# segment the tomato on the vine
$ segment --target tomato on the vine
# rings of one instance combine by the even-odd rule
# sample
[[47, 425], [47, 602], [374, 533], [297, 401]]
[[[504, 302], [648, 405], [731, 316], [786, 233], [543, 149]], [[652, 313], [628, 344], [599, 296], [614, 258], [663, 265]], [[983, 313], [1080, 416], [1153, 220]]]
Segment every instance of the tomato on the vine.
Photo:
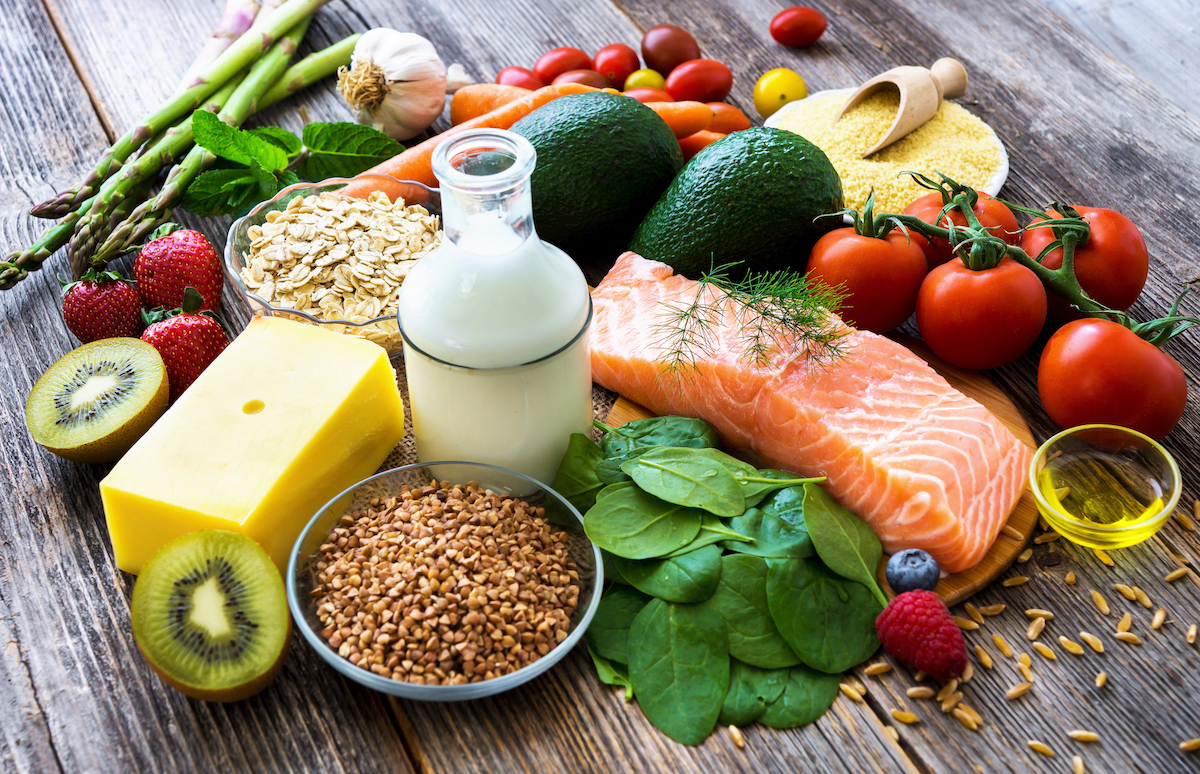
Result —
[[[1148, 274], [1148, 251], [1140, 231], [1127, 217], [1110, 209], [1073, 206], [1089, 222], [1090, 231], [1086, 243], [1075, 248], [1073, 267], [1077, 278], [1084, 291], [1095, 300], [1113, 309], [1126, 310], [1135, 302], [1144, 287]], [[1030, 256], [1035, 257], [1055, 239], [1051, 228], [1032, 228], [1023, 232], [1020, 245]], [[1063, 322], [1081, 316], [1061, 297], [1051, 292], [1049, 314], [1052, 321]], [[1049, 268], [1056, 269], [1062, 266], [1063, 252], [1061, 248], [1050, 253], [1041, 263]], [[1047, 211], [1050, 218], [1062, 218], [1058, 212]]]
[[839, 314], [845, 322], [858, 328], [880, 333], [888, 332], [902, 324], [915, 310], [918, 291], [927, 272], [925, 258], [920, 246], [898, 230], [889, 231], [884, 238], [861, 235], [851, 226], [826, 233], [814, 245], [807, 263], [807, 276], [834, 288], [840, 285], [847, 294]]
[[994, 368], [1015, 360], [1034, 343], [1045, 321], [1047, 304], [1044, 286], [1033, 271], [1005, 256], [995, 268], [977, 271], [970, 269], [957, 259], [936, 267], [928, 273], [917, 296], [916, 313], [917, 325], [925, 341], [938, 356], [955, 366], [976, 369]]
[[1183, 369], [1174, 358], [1119, 324], [1106, 319], [1086, 318], [1069, 322], [1052, 335], [1043, 350], [1038, 369], [1038, 391], [1046, 411], [1055, 423], [1064, 428], [1093, 423], [1113, 424], [1136, 430], [1156, 439], [1165, 437], [1179, 421], [1186, 406], [1187, 386]]
[[[1005, 205], [987, 194], [980, 192], [976, 204], [972, 209], [980, 224], [1009, 244], [1016, 245], [1021, 238], [1019, 224], [1013, 212]], [[913, 215], [930, 224], [946, 227], [945, 217], [934, 223], [944, 205], [942, 193], [934, 192], [916, 199], [903, 209], [903, 214]], [[954, 256], [949, 241], [938, 238], [913, 237], [923, 243], [930, 270], [951, 260]], [[964, 227], [968, 224], [962, 213], [955, 209], [950, 212], [950, 219], [956, 226]]]
[[724, 100], [731, 90], [733, 78], [730, 68], [719, 61], [708, 59], [696, 59], [686, 62], [673, 69], [667, 77], [665, 90], [677, 101], [718, 102]]
[[607, 78], [614, 87], [624, 88], [627, 79], [631, 74], [639, 69], [640, 63], [638, 56], [632, 47], [621, 43], [606, 46], [598, 50], [593, 60], [592, 69], [599, 72]]
[[569, 47], [558, 47], [545, 52], [537, 61], [532, 70], [544, 84], [551, 84], [556, 77], [567, 71], [592, 68], [592, 59], [587, 53], [577, 48]]
[[667, 76], [673, 69], [685, 62], [700, 58], [701, 54], [698, 44], [688, 32], [674, 25], [664, 24], [651, 27], [645, 33], [641, 42], [642, 59], [648, 67]]
[[826, 30], [827, 22], [824, 16], [813, 8], [801, 6], [793, 6], [780, 11], [770, 22], [770, 34], [780, 44], [791, 47], [804, 47], [815, 43]]

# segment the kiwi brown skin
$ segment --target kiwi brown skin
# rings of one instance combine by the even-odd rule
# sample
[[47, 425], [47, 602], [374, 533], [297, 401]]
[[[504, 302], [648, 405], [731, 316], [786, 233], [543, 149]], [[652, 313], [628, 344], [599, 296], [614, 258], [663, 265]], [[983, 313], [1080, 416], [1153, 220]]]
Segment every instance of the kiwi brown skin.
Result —
[[174, 689], [192, 698], [210, 702], [226, 703], [239, 701], [252, 697], [266, 688], [277, 676], [282, 669], [290, 648], [293, 630], [292, 622], [289, 616], [287, 633], [284, 645], [276, 662], [259, 676], [253, 680], [236, 687], [217, 690], [206, 690], [185, 684], [177, 680], [159, 667], [150, 657], [142, 647], [142, 642], [135, 637], [144, 659], [159, 676], [163, 680]]

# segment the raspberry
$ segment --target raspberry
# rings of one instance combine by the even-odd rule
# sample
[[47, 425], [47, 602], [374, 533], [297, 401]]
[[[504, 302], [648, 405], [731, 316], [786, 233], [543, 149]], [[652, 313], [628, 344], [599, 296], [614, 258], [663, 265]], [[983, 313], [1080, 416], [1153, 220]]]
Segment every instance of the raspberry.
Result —
[[967, 653], [964, 637], [945, 606], [937, 595], [928, 590], [914, 590], [897, 595], [876, 619], [877, 633], [885, 651], [912, 667], [923, 670], [937, 679], [945, 681], [961, 676], [967, 664]]

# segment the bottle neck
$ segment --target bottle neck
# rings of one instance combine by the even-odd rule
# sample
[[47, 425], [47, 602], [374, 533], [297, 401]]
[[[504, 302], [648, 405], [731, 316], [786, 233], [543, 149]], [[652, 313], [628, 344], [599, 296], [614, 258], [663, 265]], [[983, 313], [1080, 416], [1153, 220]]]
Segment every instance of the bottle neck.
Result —
[[443, 143], [435, 152], [432, 167], [440, 182], [444, 239], [466, 251], [483, 254], [502, 254], [516, 249], [533, 234], [532, 202], [529, 182], [537, 154], [525, 138], [503, 130], [474, 130]]

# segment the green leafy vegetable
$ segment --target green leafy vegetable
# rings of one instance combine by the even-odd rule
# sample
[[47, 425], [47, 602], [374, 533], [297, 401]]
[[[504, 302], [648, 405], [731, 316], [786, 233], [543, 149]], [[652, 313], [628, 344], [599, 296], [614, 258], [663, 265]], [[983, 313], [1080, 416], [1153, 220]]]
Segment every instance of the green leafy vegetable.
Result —
[[649, 450], [636, 459], [624, 463], [620, 468], [644, 490], [668, 502], [702, 509], [719, 516], [732, 517], [744, 513], [745, 504], [740, 485], [726, 467], [698, 455], [695, 449], [664, 447]]
[[671, 558], [685, 554], [705, 546], [727, 540], [732, 541], [749, 541], [753, 539], [748, 536], [742, 535], [726, 525], [723, 521], [709, 513], [704, 512], [701, 517], [702, 521], [700, 531], [694, 539], [686, 545], [665, 555], [664, 558]]
[[730, 521], [730, 528], [753, 538], [753, 542], [743, 543], [727, 541], [722, 544], [726, 549], [736, 552], [765, 557], [810, 557], [816, 554], [807, 530], [804, 517], [804, 503], [805, 493], [803, 487], [790, 487], [777, 491], [768, 496], [759, 507], [748, 509], [745, 514]]
[[702, 606], [673, 604], [656, 599], [645, 606], [632, 623], [629, 641], [629, 674], [642, 710], [651, 723], [677, 742], [692, 745], [701, 744], [715, 726], [729, 685], [730, 662], [724, 624], [716, 614]]
[[788, 669], [786, 685], [781, 695], [767, 706], [759, 721], [765, 725], [775, 728], [789, 728], [810, 723], [820, 718], [836, 699], [841, 675], [821, 674], [801, 664]]
[[275, 145], [284, 151], [289, 161], [299, 156], [303, 148], [302, 141], [289, 131], [280, 127], [270, 126], [265, 126], [247, 130], [250, 135], [260, 138]]
[[774, 669], [794, 666], [801, 661], [779, 632], [771, 615], [766, 590], [768, 571], [766, 560], [756, 556], [734, 554], [721, 557], [720, 579], [714, 592], [703, 604], [719, 615], [726, 624], [729, 638], [729, 649], [731, 656], [755, 667]]
[[815, 559], [768, 559], [767, 598], [771, 615], [780, 633], [795, 653], [809, 666], [822, 672], [839, 673], [860, 663], [872, 655], [879, 647], [874, 622], [882, 608], [863, 584], [848, 580], [834, 573]]
[[336, 177], [352, 177], [402, 152], [405, 147], [382, 132], [367, 126], [344, 123], [325, 123], [317, 122], [305, 125], [302, 136], [303, 144], [308, 148], [308, 156], [301, 168], [301, 174], [309, 180], [318, 181]]
[[825, 477], [815, 478], [801, 478], [790, 472], [773, 469], [759, 469], [752, 475], [742, 475], [735, 472], [735, 477], [742, 488], [747, 507], [757, 505], [769, 494], [784, 488], [823, 481]]
[[839, 504], [821, 487], [806, 483], [804, 509], [806, 525], [817, 553], [826, 566], [843, 577], [859, 582], [869, 589], [882, 606], [887, 606], [888, 600], [876, 582], [875, 575], [882, 556], [882, 547], [878, 538], [867, 524]]
[[617, 557], [608, 551], [601, 549], [601, 554], [603, 570], [605, 579], [612, 582], [628, 586], [630, 585], [623, 577], [620, 572], [615, 563]]
[[552, 489], [563, 497], [582, 513], [586, 513], [594, 504], [598, 493], [604, 486], [596, 475], [595, 466], [602, 458], [600, 450], [585, 434], [571, 433], [567, 449], [559, 466], [552, 484]]
[[282, 169], [287, 165], [287, 153], [275, 143], [248, 131], [244, 131], [225, 123], [214, 113], [203, 110], [195, 110], [192, 117], [192, 124], [195, 142], [215, 155], [240, 165], [249, 166], [256, 161], [264, 170], [272, 172]]
[[783, 693], [788, 681], [788, 669], [765, 670], [744, 663], [731, 657], [730, 685], [725, 697], [719, 718], [719, 724], [742, 726], [747, 725], [759, 719], [766, 710], [767, 706], [777, 700]]
[[702, 511], [664, 502], [634, 486], [617, 491], [598, 502], [587, 512], [584, 521], [585, 532], [592, 542], [618, 556], [633, 559], [643, 559], [659, 557], [685, 545], [695, 538], [700, 529]]
[[632, 560], [618, 557], [615, 561], [623, 577], [637, 589], [656, 598], [670, 602], [685, 603], [697, 603], [706, 600], [717, 587], [722, 571], [721, 551], [720, 546], [710, 545], [677, 557], [666, 559]]
[[596, 498], [597, 502], [604, 499], [608, 496], [623, 490], [635, 487], [636, 486], [631, 479], [626, 479], [628, 480], [606, 485], [597, 493]]
[[633, 686], [629, 676], [628, 667], [624, 664], [614, 663], [595, 652], [589, 645], [588, 651], [601, 682], [607, 685], [624, 687], [625, 701], [629, 703], [634, 697]]
[[617, 457], [626, 455], [635, 450], [656, 447], [716, 448], [719, 444], [719, 439], [714, 429], [705, 420], [676, 416], [663, 416], [634, 421], [615, 427], [598, 422], [592, 423], [604, 432], [601, 441], [601, 449], [606, 457]]
[[622, 587], [610, 589], [601, 600], [591, 623], [586, 632], [586, 638], [590, 649], [607, 659], [624, 664], [628, 663], [627, 642], [630, 627], [635, 617], [650, 600], [650, 597], [634, 588]]
[[274, 174], [264, 169], [253, 159], [248, 167], [209, 170], [200, 175], [186, 190], [181, 204], [189, 211], [200, 216], [213, 216], [238, 212], [273, 196], [278, 191], [278, 181]]

